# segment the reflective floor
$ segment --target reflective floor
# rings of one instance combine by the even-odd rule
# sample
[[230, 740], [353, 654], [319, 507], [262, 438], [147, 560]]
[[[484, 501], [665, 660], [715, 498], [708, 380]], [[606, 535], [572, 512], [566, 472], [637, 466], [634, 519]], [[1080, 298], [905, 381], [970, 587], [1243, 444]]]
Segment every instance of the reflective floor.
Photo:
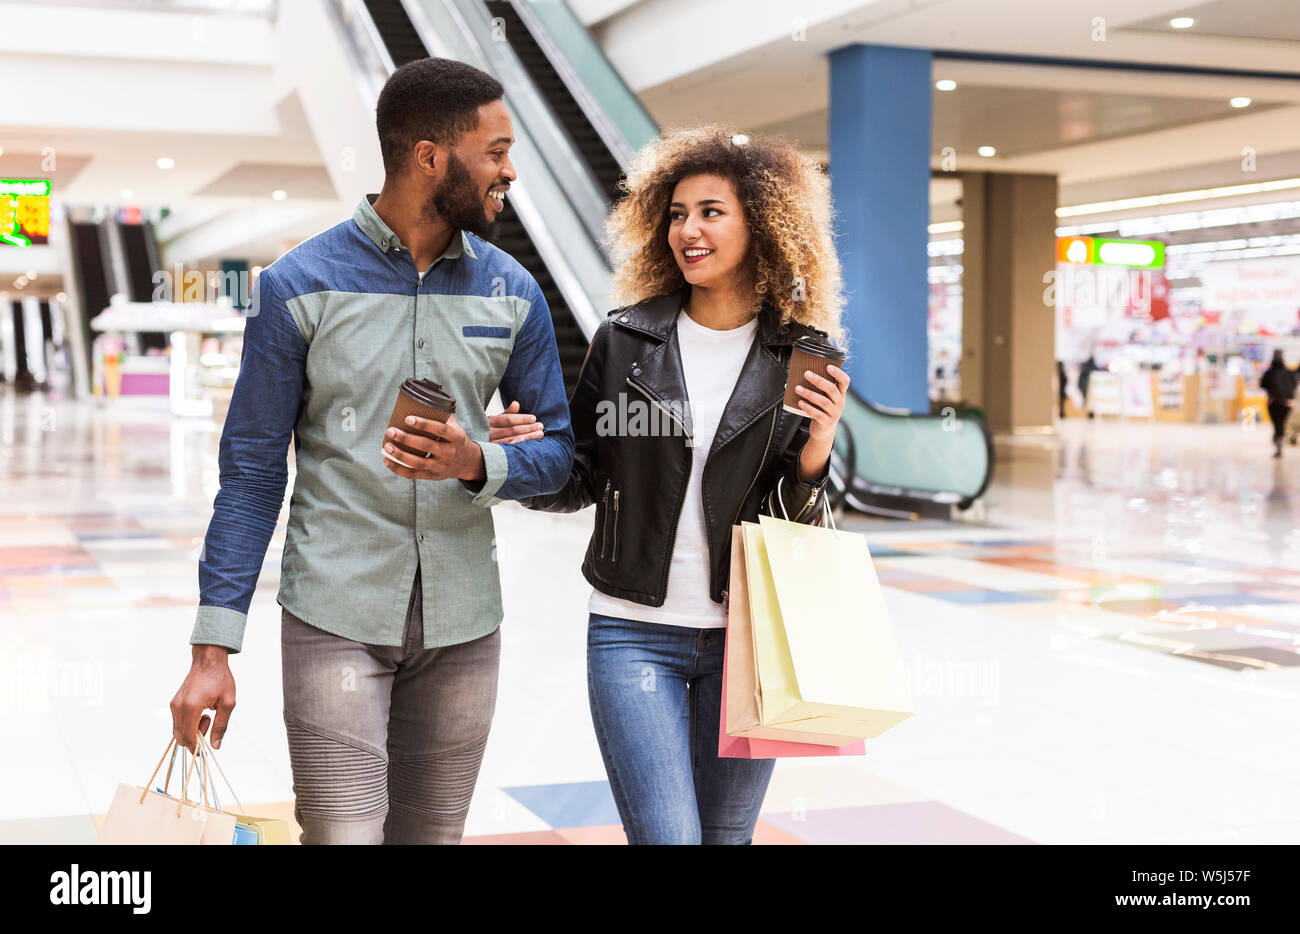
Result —
[[[1300, 820], [1287, 802], [1300, 776], [1300, 745], [1293, 740], [1300, 709], [1300, 448], [1273, 461], [1266, 428], [1073, 421], [1055, 438], [1002, 444], [984, 523], [890, 523], [855, 517], [840, 524], [868, 535], [916, 697], [918, 715], [869, 745], [866, 758], [778, 762], [757, 842], [1299, 842]], [[170, 419], [163, 404], [133, 399], [98, 407], [0, 391], [0, 818], [0, 839], [89, 841], [119, 782], [144, 783], [171, 733], [167, 704], [188, 667], [188, 638], [197, 599], [196, 559], [215, 490], [218, 427], [209, 421]], [[591, 517], [533, 514], [507, 503], [496, 512], [506, 611], [500, 699], [467, 830], [467, 842], [601, 843], [623, 840], [586, 709], [585, 584], [578, 571]], [[241, 654], [231, 660], [240, 693], [221, 762], [248, 809], [287, 814], [293, 793], [281, 714], [277, 590], [282, 528], [269, 551]]]

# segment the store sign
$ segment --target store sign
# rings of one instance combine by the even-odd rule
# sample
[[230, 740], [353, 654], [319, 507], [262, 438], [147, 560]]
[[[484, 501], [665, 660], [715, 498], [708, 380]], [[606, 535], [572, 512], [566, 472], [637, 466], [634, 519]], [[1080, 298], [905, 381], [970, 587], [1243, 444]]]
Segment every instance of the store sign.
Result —
[[0, 179], [0, 243], [23, 247], [47, 242], [50, 222], [50, 200], [51, 182], [47, 179]]
[[1300, 257], [1286, 256], [1208, 263], [1200, 273], [1203, 288], [1201, 305], [1204, 313], [1230, 313], [1242, 320], [1256, 323], [1275, 333], [1288, 333], [1295, 324], [1300, 307]]
[[1126, 240], [1086, 237], [1058, 237], [1057, 242], [1057, 258], [1059, 263], [1075, 265], [1099, 265], [1146, 269], [1163, 268], [1165, 259], [1165, 244], [1160, 241], [1148, 241]]

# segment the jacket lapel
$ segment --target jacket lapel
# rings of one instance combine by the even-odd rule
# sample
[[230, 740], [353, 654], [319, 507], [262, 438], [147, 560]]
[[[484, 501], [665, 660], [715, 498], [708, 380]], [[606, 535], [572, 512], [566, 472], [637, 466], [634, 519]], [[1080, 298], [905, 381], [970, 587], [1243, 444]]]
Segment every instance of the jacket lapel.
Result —
[[[654, 338], [656, 342], [630, 364], [624, 378], [655, 395], [661, 403], [686, 403], [688, 398], [677, 333], [676, 320], [689, 294], [684, 287], [677, 292], [650, 300], [614, 313], [614, 324]], [[771, 324], [769, 314], [761, 314], [758, 331], [714, 437], [710, 455], [770, 412], [773, 406], [779, 404], [784, 393], [787, 368], [773, 348], [788, 344], [798, 335], [791, 329], [777, 331]]]

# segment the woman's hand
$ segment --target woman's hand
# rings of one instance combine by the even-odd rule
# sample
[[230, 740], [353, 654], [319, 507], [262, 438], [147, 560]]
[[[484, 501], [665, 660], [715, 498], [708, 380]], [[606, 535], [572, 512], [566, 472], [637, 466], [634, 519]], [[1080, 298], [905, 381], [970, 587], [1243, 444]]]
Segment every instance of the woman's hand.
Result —
[[527, 440], [540, 439], [544, 437], [544, 426], [536, 421], [535, 415], [529, 414], [519, 414], [519, 402], [514, 400], [502, 413], [489, 416], [489, 442], [509, 444]]
[[848, 374], [832, 365], [826, 369], [834, 381], [823, 378], [805, 370], [805, 378], [816, 389], [810, 390], [801, 385], [797, 387], [800, 408], [809, 414], [809, 438], [800, 454], [798, 477], [805, 482], [819, 481], [826, 476], [837, 425], [844, 407], [849, 378]]
[[796, 390], [801, 397], [799, 407], [810, 415], [809, 440], [828, 447], [834, 442], [836, 427], [844, 408], [849, 379], [848, 373], [831, 364], [826, 370], [834, 381], [819, 376], [810, 371], [805, 371], [804, 378], [816, 389], [810, 390], [800, 384]]

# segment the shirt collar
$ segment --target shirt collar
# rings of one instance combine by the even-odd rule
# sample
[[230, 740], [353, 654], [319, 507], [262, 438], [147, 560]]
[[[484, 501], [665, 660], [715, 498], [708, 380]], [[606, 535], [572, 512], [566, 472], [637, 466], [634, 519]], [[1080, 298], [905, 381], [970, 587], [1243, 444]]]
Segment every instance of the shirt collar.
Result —
[[[353, 219], [362, 232], [385, 253], [394, 248], [405, 248], [400, 239], [373, 209], [373, 201], [379, 196], [375, 194], [366, 194], [354, 212]], [[477, 259], [470, 242], [469, 235], [461, 229], [451, 239], [447, 248], [438, 259], [455, 259], [464, 254], [473, 259]]]

